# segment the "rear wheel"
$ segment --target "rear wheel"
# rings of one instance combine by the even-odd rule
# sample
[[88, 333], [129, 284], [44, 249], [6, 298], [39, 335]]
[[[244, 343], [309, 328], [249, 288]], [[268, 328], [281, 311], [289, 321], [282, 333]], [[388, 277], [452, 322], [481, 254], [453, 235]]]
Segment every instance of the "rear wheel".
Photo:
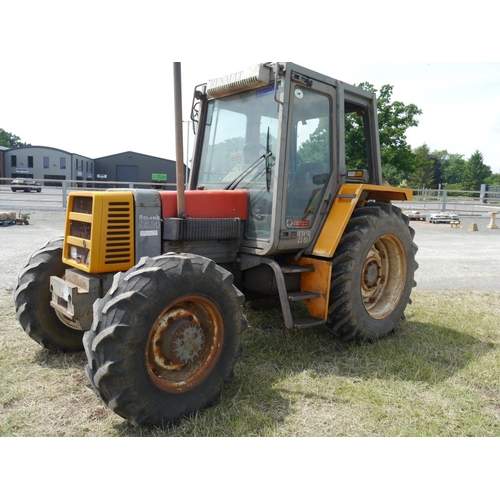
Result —
[[83, 337], [88, 360], [86, 371], [91, 384], [107, 405], [120, 416], [138, 424], [159, 424], [176, 420], [216, 401], [224, 382], [231, 379], [235, 362], [240, 353], [242, 333], [247, 323], [240, 310], [244, 297], [233, 285], [233, 275], [205, 257], [187, 254], [167, 254], [159, 257], [142, 259], [139, 264], [125, 273], [118, 274], [108, 294], [94, 304], [94, 321], [91, 329]]
[[418, 266], [415, 260], [417, 247], [413, 242], [414, 230], [409, 226], [407, 217], [403, 215], [399, 208], [385, 203], [369, 203], [364, 207], [355, 210], [333, 258], [333, 265], [328, 324], [330, 329], [342, 339], [375, 340], [388, 335], [403, 316], [405, 308], [410, 301], [411, 289], [415, 286], [414, 273]]
[[78, 351], [83, 350], [82, 340], [83, 336], [83, 331], [70, 327], [67, 322], [63, 322], [60, 317], [50, 305], [51, 296], [50, 285], [50, 276], [63, 277], [67, 267], [62, 261], [63, 238], [58, 238], [49, 241], [46, 245], [32, 254], [29, 258], [28, 262], [19, 274], [18, 281], [14, 296], [15, 307], [18, 320], [23, 328], [30, 337], [45, 348], [61, 351]]

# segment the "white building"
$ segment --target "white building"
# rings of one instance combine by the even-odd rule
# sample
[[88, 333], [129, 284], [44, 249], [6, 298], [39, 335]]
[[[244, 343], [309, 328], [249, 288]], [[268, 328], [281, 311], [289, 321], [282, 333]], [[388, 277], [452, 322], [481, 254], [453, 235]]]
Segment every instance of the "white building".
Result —
[[94, 160], [90, 158], [54, 148], [41, 146], [23, 146], [16, 148], [8, 149], [3, 152], [4, 173], [5, 177], [18, 178], [29, 178], [43, 181], [44, 185], [60, 185], [62, 180], [93, 180], [94, 164]]

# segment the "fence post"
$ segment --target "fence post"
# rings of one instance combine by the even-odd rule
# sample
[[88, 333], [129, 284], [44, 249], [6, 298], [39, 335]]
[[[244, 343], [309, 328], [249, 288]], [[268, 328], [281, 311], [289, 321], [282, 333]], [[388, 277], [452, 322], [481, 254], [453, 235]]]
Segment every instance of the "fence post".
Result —
[[66, 208], [67, 200], [67, 180], [63, 180], [62, 183], [62, 204], [63, 208]]
[[443, 190], [442, 206], [441, 211], [444, 212], [446, 211], [447, 193], [447, 190]]

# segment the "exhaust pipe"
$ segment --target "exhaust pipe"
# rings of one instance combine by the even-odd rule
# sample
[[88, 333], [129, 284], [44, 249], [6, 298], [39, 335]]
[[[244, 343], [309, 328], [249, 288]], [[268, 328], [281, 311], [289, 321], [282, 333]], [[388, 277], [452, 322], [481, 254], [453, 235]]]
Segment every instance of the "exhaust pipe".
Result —
[[181, 78], [181, 62], [173, 62], [174, 80], [174, 104], [175, 116], [176, 172], [177, 207], [177, 216], [180, 218], [185, 218], [185, 175], [183, 157], [183, 142], [182, 119], [182, 101]]

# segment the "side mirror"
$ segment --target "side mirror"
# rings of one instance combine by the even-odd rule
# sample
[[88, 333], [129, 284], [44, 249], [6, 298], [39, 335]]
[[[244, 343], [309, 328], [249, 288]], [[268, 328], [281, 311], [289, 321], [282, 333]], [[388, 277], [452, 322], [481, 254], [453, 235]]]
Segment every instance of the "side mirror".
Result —
[[323, 174], [318, 174], [313, 176], [312, 178], [314, 186], [315, 185], [319, 185], [324, 184], [327, 182], [329, 175], [329, 173], [321, 173]]

